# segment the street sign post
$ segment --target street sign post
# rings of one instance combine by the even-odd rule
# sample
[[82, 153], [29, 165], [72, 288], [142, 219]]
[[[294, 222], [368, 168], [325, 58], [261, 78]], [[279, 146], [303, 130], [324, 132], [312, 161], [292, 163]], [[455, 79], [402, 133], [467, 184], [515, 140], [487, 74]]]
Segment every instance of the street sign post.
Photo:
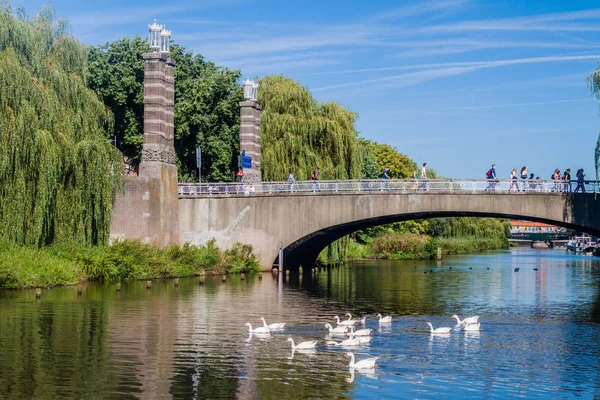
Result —
[[198, 170], [198, 181], [201, 182], [201, 159], [202, 153], [201, 155], [201, 150], [200, 146], [197, 146], [196, 149], [196, 166]]
[[246, 156], [245, 150], [242, 150], [241, 157], [241, 167], [244, 168], [248, 168], [248, 169], [252, 168], [252, 157]]

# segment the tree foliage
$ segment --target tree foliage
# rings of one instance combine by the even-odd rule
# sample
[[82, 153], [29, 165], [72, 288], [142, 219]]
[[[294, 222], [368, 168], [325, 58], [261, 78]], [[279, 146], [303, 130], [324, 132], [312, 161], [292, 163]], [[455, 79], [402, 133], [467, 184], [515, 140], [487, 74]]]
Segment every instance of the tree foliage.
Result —
[[359, 142], [361, 155], [361, 179], [375, 179], [381, 177], [382, 173], [378, 164], [377, 159], [375, 156], [374, 151], [375, 144], [371, 141], [361, 138], [359, 138]]
[[[240, 71], [217, 66], [179, 45], [173, 42], [169, 56], [176, 61], [175, 74], [175, 149], [178, 156], [178, 166], [180, 181], [196, 181], [196, 145], [202, 148], [202, 176], [204, 180], [232, 181], [239, 151], [239, 103], [242, 99], [242, 90], [237, 81], [240, 77]], [[143, 91], [144, 67], [143, 54], [150, 51], [147, 41], [137, 36], [132, 39], [125, 38], [97, 47], [90, 47], [87, 55], [90, 66], [88, 73], [88, 84], [113, 112], [115, 117], [115, 133], [120, 147], [124, 154], [139, 163], [143, 144]]]
[[350, 111], [335, 103], [318, 103], [306, 88], [289, 78], [271, 75], [260, 80], [260, 88], [258, 92], [258, 100], [263, 109], [261, 117], [261, 171], [263, 180], [284, 180], [291, 171], [299, 180], [308, 179], [311, 171], [318, 166], [321, 171], [321, 177], [325, 179], [339, 179], [360, 178], [361, 172], [360, 149], [356, 131], [354, 126], [356, 115]]
[[181, 46], [174, 44], [171, 48], [170, 56], [176, 60], [175, 77], [175, 146], [179, 161], [179, 173], [184, 181], [195, 181], [196, 161], [195, 147], [199, 145], [202, 150], [202, 176], [212, 181], [230, 181], [234, 179], [240, 142], [240, 117], [239, 104], [243, 99], [243, 91], [237, 80], [241, 77], [240, 71], [218, 66], [206, 60], [200, 55], [195, 55]]
[[139, 162], [143, 140], [143, 90], [144, 68], [142, 54], [151, 51], [147, 42], [136, 35], [134, 39], [124, 38], [102, 46], [88, 47], [87, 56], [88, 65], [87, 74], [87, 82], [89, 87], [97, 93], [104, 103], [113, 113], [115, 122], [114, 133], [117, 139], [118, 146], [125, 155]]
[[387, 144], [373, 143], [373, 153], [381, 172], [385, 167], [390, 168], [390, 177], [399, 179], [412, 177], [413, 173], [413, 169], [416, 164], [407, 156], [398, 152], [397, 149]]
[[121, 157], [107, 141], [113, 129], [112, 114], [86, 85], [85, 47], [64, 32], [68, 23], [63, 20], [55, 20], [53, 10], [45, 6], [35, 17], [27, 18], [22, 11], [18, 16], [13, 15], [8, 2], [0, 6], [0, 219], [0, 236], [16, 243], [42, 245], [58, 241], [74, 241], [87, 244], [99, 244], [107, 241], [110, 231], [114, 189], [122, 177]]

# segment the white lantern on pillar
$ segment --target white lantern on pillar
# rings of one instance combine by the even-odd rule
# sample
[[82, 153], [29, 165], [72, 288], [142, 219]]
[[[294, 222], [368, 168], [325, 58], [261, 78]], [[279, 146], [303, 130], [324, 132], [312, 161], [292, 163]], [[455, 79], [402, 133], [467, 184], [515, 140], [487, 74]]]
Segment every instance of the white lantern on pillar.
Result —
[[244, 82], [244, 98], [245, 100], [249, 100], [256, 101], [257, 99], [257, 95], [258, 83], [255, 82], [248, 79]]
[[251, 98], [255, 101], [257, 100], [258, 90], [259, 85], [258, 82], [253, 82], [253, 90], [252, 92], [253, 98]]
[[161, 48], [161, 42], [160, 35], [161, 31], [163, 28], [162, 26], [157, 24], [155, 19], [153, 25], [148, 25], [149, 29], [149, 40], [150, 48], [151, 48], [153, 52], [159, 52]]
[[161, 31], [160, 33], [161, 43], [160, 49], [161, 53], [169, 53], [170, 49], [170, 40], [172, 32], [168, 30], [166, 30], [166, 25]]
[[253, 81], [250, 81], [248, 78], [244, 83], [244, 91], [243, 89], [244, 95], [244, 99], [247, 100], [252, 100], [253, 85]]

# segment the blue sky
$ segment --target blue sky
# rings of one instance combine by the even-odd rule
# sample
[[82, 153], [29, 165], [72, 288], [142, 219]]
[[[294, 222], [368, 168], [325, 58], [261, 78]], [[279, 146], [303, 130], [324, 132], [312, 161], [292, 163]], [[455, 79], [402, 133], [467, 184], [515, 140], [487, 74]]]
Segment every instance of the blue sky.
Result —
[[[99, 44], [126, 36], [146, 35], [147, 25], [155, 18], [173, 32], [175, 41], [217, 63], [241, 70], [244, 78], [280, 73], [293, 78], [310, 89], [318, 100], [339, 102], [359, 115], [357, 129], [363, 137], [392, 145], [419, 163], [426, 162], [444, 176], [482, 178], [492, 162], [496, 163], [500, 178], [507, 178], [512, 167], [528, 166], [531, 171], [547, 180], [555, 168], [585, 168], [588, 176], [593, 177], [593, 153], [600, 126], [598, 103], [593, 101], [585, 80], [600, 62], [600, 10], [598, 1], [492, 1], [446, 0], [418, 2], [392, 1], [306, 0], [289, 2], [264, 0], [126, 1], [105, 0], [101, 2], [63, 1], [53, 2], [57, 15], [69, 17], [74, 35], [86, 44]], [[23, 5], [30, 14], [36, 13], [44, 2], [37, 0], [12, 0], [12, 6]]]

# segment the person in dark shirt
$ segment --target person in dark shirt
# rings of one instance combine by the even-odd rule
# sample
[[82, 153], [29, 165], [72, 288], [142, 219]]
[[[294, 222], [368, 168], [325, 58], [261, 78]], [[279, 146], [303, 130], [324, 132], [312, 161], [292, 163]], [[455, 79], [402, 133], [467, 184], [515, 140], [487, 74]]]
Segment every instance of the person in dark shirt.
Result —
[[390, 191], [389, 179], [390, 179], [389, 172], [389, 168], [384, 168], [381, 178], [382, 180], [381, 188], [380, 191], [383, 191], [385, 189], [388, 191]]
[[574, 192], [577, 193], [581, 188], [582, 193], [586, 193], [585, 187], [584, 182], [585, 184], [584, 178], [585, 176], [584, 171], [583, 169], [579, 169], [577, 172], [576, 176], [577, 178], [577, 184], [576, 188]]
[[567, 168], [564, 173], [562, 179], [564, 181], [563, 186], [563, 191], [566, 192], [570, 192], [572, 191], [571, 182], [570, 168]]

